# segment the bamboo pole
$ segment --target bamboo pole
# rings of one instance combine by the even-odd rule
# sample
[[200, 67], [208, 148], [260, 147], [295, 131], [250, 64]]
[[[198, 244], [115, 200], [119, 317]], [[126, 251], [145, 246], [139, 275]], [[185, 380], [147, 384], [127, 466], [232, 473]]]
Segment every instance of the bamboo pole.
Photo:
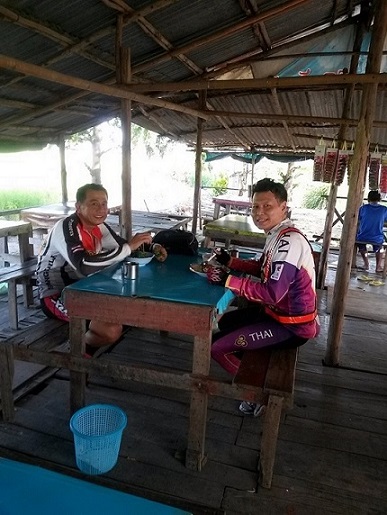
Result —
[[[128, 99], [121, 99], [121, 120], [122, 142], [122, 202], [120, 216], [120, 235], [127, 240], [131, 238], [132, 232], [131, 179], [131, 101]], [[122, 47], [123, 16], [118, 14], [117, 19], [116, 46], [117, 76], [120, 83], [126, 83], [130, 81], [130, 53], [129, 49]]]
[[[197, 231], [198, 214], [200, 210], [199, 206], [200, 206], [201, 179], [202, 175], [202, 144], [203, 124], [203, 120], [198, 117], [197, 124], [196, 153], [195, 156], [195, 180], [194, 193], [193, 210], [192, 231], [195, 235]], [[205, 105], [206, 99], [206, 92], [200, 92], [199, 97], [199, 106], [203, 109]]]
[[[337, 199], [338, 186], [333, 182], [330, 190], [327, 207], [327, 214], [324, 227], [324, 234], [322, 250], [320, 257], [317, 279], [317, 288], [321, 289], [325, 286], [325, 282], [330, 243], [331, 241], [333, 218]], [[356, 73], [359, 60], [359, 55], [366, 27], [368, 10], [364, 14], [359, 17], [361, 21], [358, 25], [355, 38], [350, 66], [350, 73]], [[347, 87], [345, 96], [342, 114], [344, 120], [350, 115], [352, 101], [356, 85], [352, 84]], [[338, 143], [339, 149], [346, 138], [348, 125], [341, 125], [338, 135]]]
[[68, 202], [67, 178], [67, 174], [65, 156], [65, 136], [61, 135], [58, 143], [60, 156], [61, 178], [62, 203], [65, 204]]
[[[353, 170], [351, 174], [348, 193], [348, 199], [342, 234], [342, 242], [346, 242], [341, 246], [334, 288], [328, 335], [327, 347], [324, 361], [326, 365], [335, 366], [339, 365], [339, 359], [341, 336], [344, 321], [345, 303], [349, 284], [352, 256], [356, 235], [359, 207], [362, 197], [371, 130], [375, 111], [377, 91], [377, 83], [365, 85], [362, 97], [361, 114], [356, 133], [356, 143], [353, 161]], [[383, 0], [375, 0], [376, 8], [367, 68], [367, 73], [379, 73], [382, 57], [383, 47], [387, 31], [387, 2]]]

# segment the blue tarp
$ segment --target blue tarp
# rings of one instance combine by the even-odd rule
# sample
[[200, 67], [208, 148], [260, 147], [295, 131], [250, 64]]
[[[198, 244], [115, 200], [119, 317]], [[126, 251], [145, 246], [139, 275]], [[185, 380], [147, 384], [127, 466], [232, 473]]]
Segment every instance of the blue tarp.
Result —
[[252, 153], [230, 152], [205, 152], [206, 156], [205, 158], [205, 162], [209, 162], [221, 159], [228, 157], [247, 163], [252, 164], [254, 158], [254, 164], [257, 164], [261, 159], [265, 157], [270, 160], [283, 163], [302, 161], [306, 159], [310, 159], [310, 155], [281, 155], [261, 153]]
[[[305, 57], [301, 57], [295, 60], [281, 70], [276, 76], [281, 77], [315, 76], [320, 75], [338, 75], [348, 73], [351, 61], [355, 31], [353, 27], [348, 27], [339, 31], [334, 38], [331, 34], [317, 38], [316, 42], [308, 48], [308, 52], [305, 52]], [[357, 71], [358, 74], [365, 73], [367, 60], [367, 55], [360, 55]], [[364, 38], [361, 49], [364, 53], [368, 51], [371, 37], [368, 33]], [[307, 54], [320, 53], [325, 53], [329, 54], [326, 56], [310, 56]], [[340, 52], [346, 52], [346, 55], [340, 55]], [[337, 53], [337, 55], [332, 55], [332, 53]], [[382, 66], [381, 71], [385, 71]]]

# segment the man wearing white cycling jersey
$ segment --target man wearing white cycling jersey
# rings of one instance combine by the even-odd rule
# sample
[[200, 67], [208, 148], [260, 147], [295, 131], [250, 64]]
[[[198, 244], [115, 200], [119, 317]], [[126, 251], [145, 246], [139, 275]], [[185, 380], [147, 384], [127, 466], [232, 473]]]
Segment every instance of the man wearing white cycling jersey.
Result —
[[[136, 234], [130, 241], [126, 241], [114, 232], [105, 221], [108, 214], [108, 197], [107, 190], [100, 184], [86, 184], [78, 189], [76, 195], [76, 212], [60, 221], [52, 228], [40, 253], [37, 268], [37, 274], [39, 294], [42, 309], [47, 316], [68, 321], [68, 315], [61, 298], [62, 290], [68, 285], [82, 278], [117, 262], [121, 261], [142, 245], [150, 245], [152, 240], [150, 232]], [[122, 326], [118, 324], [91, 320], [84, 338], [87, 350], [114, 343], [120, 338], [122, 331]], [[156, 256], [162, 262], [167, 255], [165, 250], [158, 244]], [[157, 245], [151, 245], [152, 250]]]

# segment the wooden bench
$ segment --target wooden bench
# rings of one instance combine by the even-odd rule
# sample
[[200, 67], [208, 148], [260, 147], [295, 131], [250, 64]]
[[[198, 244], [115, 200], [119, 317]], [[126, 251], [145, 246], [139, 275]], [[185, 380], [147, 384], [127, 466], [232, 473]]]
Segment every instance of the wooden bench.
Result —
[[[39, 363], [38, 360], [31, 359], [30, 354], [37, 350], [44, 354], [55, 351], [62, 352], [68, 352], [68, 323], [44, 317], [42, 320], [19, 331], [5, 341], [0, 342], [0, 387], [1, 409], [3, 421], [13, 422], [15, 414], [14, 402], [25, 395], [42, 381], [44, 381], [56, 372], [57, 368], [49, 368], [45, 365], [39, 368], [31, 369], [32, 375], [28, 377], [24, 369], [18, 378], [15, 369], [15, 361], [27, 361], [31, 363]], [[18, 369], [24, 367], [20, 363], [16, 363]]]
[[13, 329], [18, 329], [18, 319], [17, 296], [17, 284], [23, 284], [23, 295], [25, 307], [34, 304], [32, 287], [36, 269], [37, 259], [36, 257], [24, 262], [24, 263], [4, 268], [0, 271], [0, 283], [7, 283], [8, 287], [8, 299], [9, 321], [10, 327]]
[[266, 489], [271, 487], [279, 427], [282, 410], [293, 406], [293, 401], [295, 374], [298, 350], [297, 348], [276, 350], [266, 349], [251, 351], [245, 351], [237, 374], [234, 379], [233, 384], [254, 386], [254, 400], [267, 405], [263, 421], [259, 467], [259, 484]]

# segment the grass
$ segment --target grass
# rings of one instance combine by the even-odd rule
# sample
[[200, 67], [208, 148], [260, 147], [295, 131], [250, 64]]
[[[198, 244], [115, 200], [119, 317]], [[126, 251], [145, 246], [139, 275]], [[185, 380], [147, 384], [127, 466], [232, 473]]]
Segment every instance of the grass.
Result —
[[47, 192], [28, 190], [4, 190], [0, 192], [0, 211], [6, 210], [19, 209], [58, 202], [58, 194], [53, 192]]

